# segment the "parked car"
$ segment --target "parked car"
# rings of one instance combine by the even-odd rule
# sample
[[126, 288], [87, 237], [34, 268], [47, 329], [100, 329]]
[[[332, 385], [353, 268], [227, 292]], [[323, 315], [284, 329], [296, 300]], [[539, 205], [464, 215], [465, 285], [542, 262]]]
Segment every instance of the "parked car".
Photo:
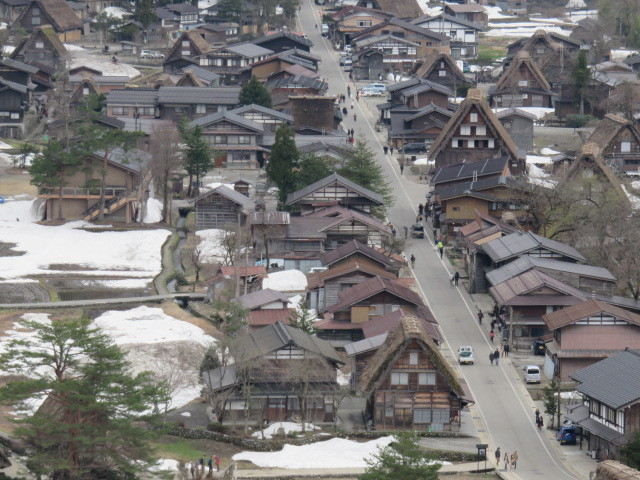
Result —
[[352, 68], [353, 63], [351, 59], [347, 59], [344, 63], [344, 70], [347, 72], [352, 71], [353, 67]]
[[472, 346], [460, 346], [458, 349], [458, 361], [460, 365], [465, 364], [474, 364], [474, 354]]
[[533, 345], [532, 346], [534, 355], [545, 355], [546, 353], [546, 346], [545, 342], [541, 339], [537, 339], [533, 341]]
[[419, 223], [415, 223], [411, 228], [411, 237], [414, 238], [424, 238], [424, 226]]
[[341, 54], [339, 61], [340, 66], [344, 66], [346, 61], [351, 59], [350, 56], [351, 55], [346, 54], [342, 53], [344, 54]]
[[321, 35], [327, 37], [329, 33], [329, 26], [326, 24], [322, 24], [321, 27]]
[[577, 434], [575, 426], [572, 424], [566, 424], [561, 426], [558, 435], [561, 445], [575, 445], [577, 442]]
[[528, 365], [523, 368], [524, 372], [524, 377], [525, 383], [541, 383], [541, 374], [540, 367], [533, 365]]
[[345, 45], [344, 49], [344, 53], [348, 53], [349, 54], [353, 53], [353, 47], [350, 45]]
[[147, 50], [141, 50], [140, 54], [140, 58], [142, 58], [161, 59], [165, 57], [165, 55], [157, 51]]
[[384, 94], [385, 93], [377, 89], [375, 89], [364, 87], [361, 91], [362, 96], [383, 96]]
[[425, 143], [417, 142], [413, 143], [408, 143], [401, 147], [400, 152], [408, 154], [413, 153], [422, 153], [427, 151], [427, 147]]

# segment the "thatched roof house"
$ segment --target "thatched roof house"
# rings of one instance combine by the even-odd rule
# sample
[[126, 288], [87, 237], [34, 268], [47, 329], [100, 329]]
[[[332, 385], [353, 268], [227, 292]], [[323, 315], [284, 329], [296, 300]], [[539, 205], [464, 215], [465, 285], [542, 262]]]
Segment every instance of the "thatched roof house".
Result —
[[593, 132], [588, 138], [587, 143], [592, 143], [596, 145], [600, 148], [602, 157], [605, 162], [622, 172], [633, 171], [637, 171], [640, 160], [640, 131], [634, 123], [621, 116], [612, 114], [607, 114], [597, 125]]
[[596, 469], [594, 480], [640, 480], [640, 471], [627, 466], [617, 461], [611, 460], [606, 460], [599, 463]]
[[[462, 384], [416, 316], [405, 315], [399, 324], [387, 337], [385, 341], [365, 367], [359, 378], [357, 390], [367, 397], [367, 414], [375, 423], [376, 429], [400, 429], [409, 428], [418, 430], [447, 431], [458, 431], [460, 427], [459, 410], [469, 401]], [[410, 415], [399, 414], [395, 407], [401, 404], [411, 410]], [[385, 415], [391, 408], [394, 412], [393, 416]]]
[[62, 42], [66, 42], [78, 40], [81, 38], [83, 23], [70, 6], [65, 0], [32, 0], [17, 18], [11, 28], [19, 26], [30, 32], [44, 25], [51, 25]]

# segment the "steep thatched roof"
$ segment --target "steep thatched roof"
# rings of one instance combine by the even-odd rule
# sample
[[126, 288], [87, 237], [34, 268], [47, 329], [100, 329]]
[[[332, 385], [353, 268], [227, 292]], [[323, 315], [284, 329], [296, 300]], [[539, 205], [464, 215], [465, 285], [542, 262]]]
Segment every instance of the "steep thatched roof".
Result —
[[417, 317], [408, 315], [403, 317], [400, 323], [387, 337], [385, 341], [365, 367], [358, 381], [358, 390], [367, 397], [376, 389], [412, 340], [417, 340], [423, 350], [434, 363], [437, 370], [442, 376], [455, 394], [461, 397], [464, 396], [463, 388], [454, 371], [448, 364], [429, 335], [425, 331]]
[[34, 0], [23, 10], [14, 23], [20, 25], [23, 17], [29, 14], [34, 7], [39, 8], [48, 16], [57, 32], [64, 32], [76, 29], [81, 29], [83, 26], [82, 20], [78, 17], [69, 4], [64, 0]]
[[592, 143], [599, 146], [604, 154], [609, 149], [623, 130], [628, 129], [640, 144], [640, 132], [634, 124], [626, 119], [620, 116], [612, 114], [607, 114], [597, 125], [593, 132], [588, 139], [586, 143]]
[[434, 158], [443, 149], [449, 144], [449, 141], [464, 118], [471, 109], [475, 106], [480, 114], [484, 119], [488, 128], [492, 130], [496, 136], [497, 142], [501, 143], [507, 154], [514, 160], [518, 159], [517, 149], [515, 143], [489, 106], [481, 90], [477, 89], [470, 89], [465, 99], [460, 105], [445, 127], [432, 145], [429, 151], [429, 158]]
[[196, 30], [189, 30], [189, 31], [182, 33], [175, 42], [170, 52], [166, 57], [167, 60], [176, 57], [181, 57], [182, 55], [178, 53], [183, 50], [182, 41], [186, 40], [189, 41], [194, 50], [193, 57], [204, 54], [212, 50], [212, 48]]
[[640, 480], [640, 471], [627, 466], [617, 461], [609, 460], [598, 463], [594, 480]]
[[185, 69], [182, 77], [177, 81], [176, 86], [191, 86], [204, 87], [206, 86], [198, 76], [194, 74], [192, 70]]
[[379, 10], [393, 14], [393, 16], [399, 19], [412, 19], [417, 17], [423, 15], [423, 12], [416, 0], [375, 0]]
[[544, 91], [550, 92], [551, 87], [546, 79], [537, 65], [532, 59], [529, 53], [525, 51], [520, 51], [508, 68], [501, 76], [495, 87], [496, 92], [506, 88], [518, 86], [513, 83], [519, 80], [518, 72], [523, 65], [527, 68], [540, 84]]
[[623, 188], [619, 179], [616, 175], [603, 160], [602, 155], [602, 149], [596, 143], [588, 142], [582, 148], [581, 152], [571, 166], [567, 174], [568, 179], [580, 177], [583, 170], [590, 168], [596, 174], [598, 170], [604, 178], [610, 183], [612, 187], [620, 197], [623, 202], [629, 207], [631, 206], [630, 201]]
[[419, 78], [427, 78], [440, 62], [443, 61], [447, 63], [456, 77], [460, 80], [461, 83], [469, 83], [464, 74], [457, 65], [453, 58], [448, 53], [431, 53], [425, 57], [421, 64], [413, 73]]

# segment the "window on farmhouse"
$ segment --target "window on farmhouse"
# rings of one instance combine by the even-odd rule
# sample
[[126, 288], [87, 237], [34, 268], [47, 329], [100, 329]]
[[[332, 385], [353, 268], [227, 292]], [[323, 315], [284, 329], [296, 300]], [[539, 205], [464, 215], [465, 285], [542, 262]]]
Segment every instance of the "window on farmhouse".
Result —
[[408, 373], [400, 372], [393, 372], [391, 375], [391, 384], [394, 385], [408, 385]]

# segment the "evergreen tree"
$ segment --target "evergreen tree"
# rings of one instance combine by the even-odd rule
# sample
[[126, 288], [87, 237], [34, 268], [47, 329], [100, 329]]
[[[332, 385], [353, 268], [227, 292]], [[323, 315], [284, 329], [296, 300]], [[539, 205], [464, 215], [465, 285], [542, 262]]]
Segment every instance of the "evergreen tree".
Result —
[[274, 144], [273, 144], [269, 162], [266, 169], [268, 178], [276, 185], [279, 191], [278, 196], [279, 201], [282, 205], [286, 200], [287, 195], [295, 190], [296, 186], [296, 175], [294, 171], [298, 164], [299, 160], [299, 153], [294, 140], [294, 133], [288, 125], [282, 124], [276, 131]]
[[200, 126], [190, 127], [187, 119], [184, 117], [180, 124], [179, 129], [186, 145], [183, 157], [184, 167], [189, 177], [188, 196], [191, 196], [193, 192], [193, 182], [194, 176], [198, 183], [201, 177], [212, 168], [212, 162], [213, 150], [208, 140], [204, 137]]
[[360, 476], [360, 480], [386, 480], [391, 479], [414, 480], [437, 480], [441, 465], [419, 448], [418, 442], [419, 438], [414, 431], [406, 431], [395, 434], [395, 441], [387, 446], [380, 449], [379, 453], [373, 455], [373, 459], [367, 459], [368, 466], [364, 475]]
[[155, 21], [157, 17], [155, 13], [153, 0], [135, 0], [135, 9], [134, 13], [133, 18], [141, 23], [146, 28], [154, 21]]
[[313, 154], [309, 154], [301, 157], [298, 165], [298, 169], [296, 177], [296, 183], [295, 190], [298, 190], [307, 186], [332, 174], [335, 170], [323, 158]]
[[[339, 174], [363, 187], [367, 188], [383, 196], [385, 205], [384, 209], [392, 206], [395, 200], [392, 194], [392, 190], [386, 180], [381, 166], [376, 161], [374, 152], [368, 146], [365, 138], [361, 136], [356, 141], [355, 148], [348, 155], [342, 168], [338, 170]], [[382, 212], [377, 213], [382, 214]]]
[[256, 104], [268, 108], [272, 108], [272, 98], [270, 93], [264, 85], [258, 81], [256, 77], [252, 76], [248, 83], [242, 87], [239, 96], [239, 105], [245, 105]]
[[241, 0], [223, 0], [218, 4], [219, 6], [218, 13], [217, 17], [227, 21], [231, 21], [242, 24], [241, 19], [243, 13]]
[[290, 316], [290, 326], [297, 329], [305, 332], [311, 335], [315, 335], [319, 330], [315, 327], [315, 323], [317, 320], [317, 316], [315, 313], [308, 309], [307, 305], [303, 301], [299, 306]]
[[580, 50], [576, 63], [571, 73], [571, 75], [576, 94], [576, 100], [579, 106], [579, 114], [584, 116], [584, 91], [591, 79], [591, 71], [587, 63], [586, 50]]
[[31, 183], [39, 188], [49, 188], [58, 191], [59, 196], [58, 201], [58, 219], [64, 219], [62, 207], [63, 189], [69, 184], [68, 179], [80, 171], [84, 163], [81, 156], [64, 148], [58, 141], [50, 141], [41, 153], [35, 156], [28, 170], [31, 176]]
[[559, 412], [558, 403], [560, 397], [559, 384], [555, 376], [551, 381], [549, 385], [544, 387], [543, 392], [543, 401], [545, 412], [550, 416], [551, 420], [551, 427], [554, 427], [555, 415]]
[[636, 433], [632, 436], [630, 441], [624, 446], [620, 450], [621, 456], [625, 464], [633, 468], [638, 469], [640, 468], [640, 431], [636, 431]]
[[154, 435], [140, 425], [142, 421], [151, 421], [156, 417], [149, 413], [167, 400], [166, 385], [155, 385], [150, 373], [131, 374], [123, 352], [99, 329], [92, 327], [90, 318], [47, 321], [23, 321], [22, 326], [33, 331], [28, 339], [11, 341], [0, 359], [4, 371], [16, 375], [0, 389], [0, 402], [5, 405], [19, 406], [31, 399], [45, 400], [39, 410], [15, 422], [19, 425], [13, 433], [31, 446], [30, 464], [37, 467], [37, 473], [51, 478], [80, 479], [95, 478], [98, 471], [102, 479], [107, 472], [112, 472], [112, 478], [132, 477], [136, 472], [146, 470], [154, 460], [149, 441]]

